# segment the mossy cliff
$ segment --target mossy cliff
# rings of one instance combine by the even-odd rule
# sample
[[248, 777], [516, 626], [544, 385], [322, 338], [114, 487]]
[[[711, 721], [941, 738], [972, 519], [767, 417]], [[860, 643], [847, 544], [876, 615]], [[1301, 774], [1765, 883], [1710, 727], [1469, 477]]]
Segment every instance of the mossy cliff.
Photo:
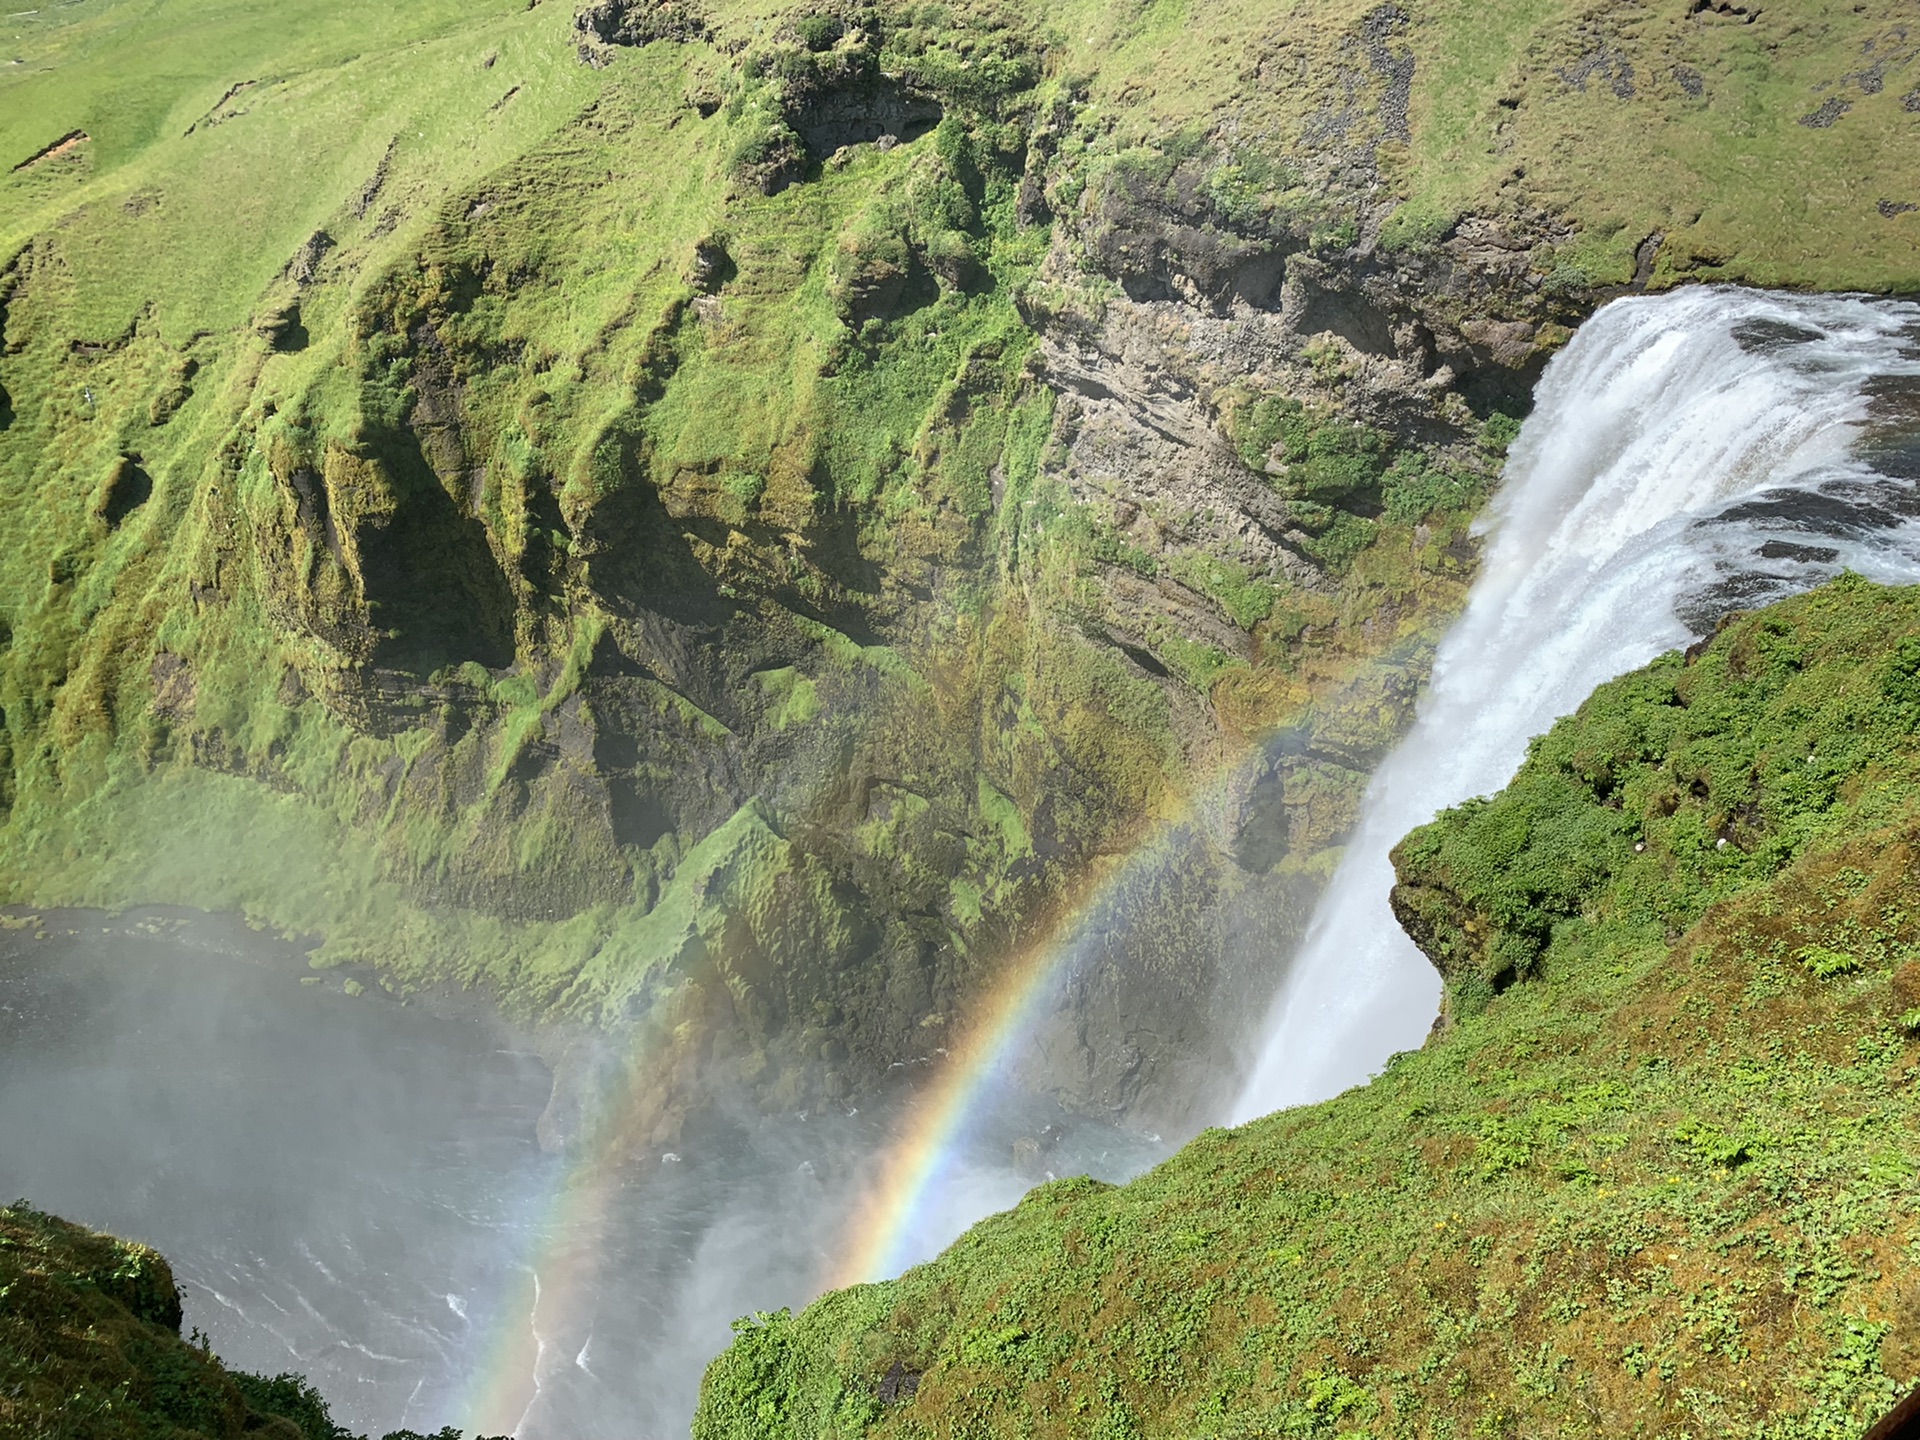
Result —
[[1847, 580], [1733, 621], [1708, 644], [1611, 683], [1539, 741], [1507, 791], [1448, 812], [1401, 844], [1395, 904], [1448, 980], [1450, 1025], [1371, 1083], [1323, 1104], [1204, 1134], [1152, 1174], [1117, 1189], [1080, 1178], [1047, 1184], [898, 1280], [831, 1293], [801, 1313], [753, 1317], [707, 1375], [695, 1437], [943, 1436], [1682, 1435], [1855, 1438], [1920, 1374], [1920, 1120], [1920, 593]]
[[0, 863], [5, 898], [30, 903], [191, 903], [326, 937], [316, 959], [392, 991], [475, 985], [519, 1015], [621, 1029], [647, 1061], [637, 1138], [665, 1144], [691, 1096], [733, 1083], [778, 1106], [846, 1094], [931, 1051], [1003, 964], [1149, 842], [1169, 861], [1107, 902], [1141, 916], [1046, 1039], [1064, 1099], [1090, 1107], [1175, 1111], [1225, 1075], [1261, 962], [1296, 929], [1473, 567], [1466, 530], [1545, 356], [1612, 289], [1711, 277], [1837, 288], [1913, 287], [1919, 72], [1897, 5], [1354, 4], [954, 5], [419, 3], [402, 7], [92, 0], [5, 19], [0, 135]]
[[[39, 1440], [356, 1440], [334, 1423], [325, 1402], [298, 1376], [262, 1377], [226, 1369], [197, 1335], [181, 1338], [181, 1300], [166, 1260], [148, 1247], [93, 1233], [20, 1203], [0, 1209], [0, 1432]], [[451, 1429], [431, 1438], [396, 1431], [385, 1440], [460, 1440]]]

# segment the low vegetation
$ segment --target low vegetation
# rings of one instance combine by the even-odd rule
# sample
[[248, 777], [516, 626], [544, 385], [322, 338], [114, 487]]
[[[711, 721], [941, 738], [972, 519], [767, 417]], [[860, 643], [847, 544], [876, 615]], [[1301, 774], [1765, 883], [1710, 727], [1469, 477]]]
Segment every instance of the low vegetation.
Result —
[[[23, 1201], [0, 1210], [0, 1431], [36, 1440], [363, 1440], [334, 1423], [326, 1402], [297, 1375], [268, 1378], [226, 1368], [197, 1333], [181, 1338], [182, 1304], [167, 1262], [150, 1248], [83, 1229], [32, 1208]], [[461, 1440], [453, 1429], [427, 1437], [403, 1430], [389, 1433], [384, 1440]]]
[[[1020, 7], [1001, 0], [458, 2], [79, 1], [0, 15], [0, 900], [33, 905], [165, 902], [229, 911], [319, 940], [314, 963], [360, 994], [479, 988], [521, 1019], [624, 1029], [654, 1075], [636, 1143], [670, 1146], [685, 1108], [724, 1085], [779, 1109], [853, 1095], [924, 1052], [928, 1020], [963, 1017], [1022, 944], [1073, 914], [1118, 857], [1165, 840], [1192, 912], [1127, 929], [1128, 1010], [1158, 1036], [1208, 1034], [1217, 1071], [1250, 1007], [1247, 934], [1282, 944], [1298, 925], [1473, 573], [1471, 524], [1542, 365], [1607, 294], [1707, 278], [1880, 291], [1914, 286], [1916, 58], [1897, 0], [1597, 12], [1566, 0], [1231, 0]], [[1186, 820], [1277, 730], [1306, 738], [1284, 756], [1262, 835]], [[1157, 1054], [1129, 1074], [1186, 1072]]]

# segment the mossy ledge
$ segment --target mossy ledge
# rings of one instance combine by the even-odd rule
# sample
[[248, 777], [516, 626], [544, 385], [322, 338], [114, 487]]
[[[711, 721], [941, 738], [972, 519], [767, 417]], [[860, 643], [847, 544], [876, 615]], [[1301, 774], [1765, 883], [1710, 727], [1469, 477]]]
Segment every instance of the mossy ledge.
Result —
[[1506, 791], [1448, 812], [1401, 844], [1396, 904], [1448, 980], [1449, 1025], [1427, 1045], [1336, 1100], [1203, 1135], [1149, 1175], [1117, 1189], [1079, 1178], [1047, 1184], [898, 1280], [831, 1293], [803, 1311], [748, 1318], [706, 1377], [695, 1440], [863, 1436], [1483, 1436], [1698, 1435], [1853, 1440], [1920, 1374], [1920, 1109], [1920, 592], [1847, 579], [1727, 623], [1709, 643], [1607, 684], [1539, 741]]

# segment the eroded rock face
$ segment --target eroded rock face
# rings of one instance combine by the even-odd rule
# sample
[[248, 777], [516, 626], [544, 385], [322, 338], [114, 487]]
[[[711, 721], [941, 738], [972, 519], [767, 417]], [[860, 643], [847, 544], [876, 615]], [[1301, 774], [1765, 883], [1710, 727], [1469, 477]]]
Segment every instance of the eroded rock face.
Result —
[[[1060, 984], [1022, 1073], [1072, 1107], [1180, 1126], [1224, 1090], [1376, 761], [1396, 739], [1475, 558], [1465, 523], [1499, 466], [1482, 421], [1523, 399], [1551, 347], [1594, 296], [1543, 286], [1558, 227], [1541, 216], [1468, 217], [1420, 245], [1387, 244], [1380, 147], [1405, 143], [1413, 58], [1399, 9], [1244, 57], [1248, 72], [1306, 98], [1301, 142], [1277, 160], [1246, 115], [1223, 112], [1198, 142], [1124, 147], [1076, 94], [1038, 102], [1039, 44], [1013, 20], [958, 40], [886, 13], [792, 15], [749, 43], [693, 7], [607, 2], [580, 11], [574, 34], [589, 48], [686, 45], [703, 66], [666, 119], [614, 88], [540, 157], [477, 185], [403, 259], [362, 275], [398, 150], [296, 249], [254, 308], [245, 355], [180, 356], [149, 334], [82, 356], [61, 335], [64, 275], [51, 240], [8, 270], [9, 343], [45, 366], [114, 375], [158, 430], [226, 382], [242, 400], [204, 473], [147, 460], [152, 500], [103, 504], [89, 550], [55, 556], [54, 595], [72, 607], [110, 537], [175, 518], [154, 603], [182, 632], [129, 664], [36, 641], [34, 695], [67, 694], [77, 732], [102, 694], [142, 764], [199, 766], [313, 807], [404, 922], [372, 924], [346, 904], [295, 917], [405, 986], [480, 984], [523, 1013], [633, 1032], [651, 1070], [624, 1130], [666, 1144], [698, 1095], [732, 1089], [779, 1107], [847, 1097], [941, 1051], [1009, 965], [1056, 965]], [[555, 219], [628, 196], [570, 243], [618, 235], [658, 187], [647, 157], [703, 125], [687, 154], [717, 174], [663, 252], [591, 326], [549, 323], [632, 259], [549, 243]], [[295, 326], [334, 363], [312, 390], [245, 399]], [[546, 1128], [560, 1146], [589, 1122], [561, 1106]]]
[[[856, 1092], [896, 1064], [921, 1060], [965, 1014], [981, 965], [1095, 887], [1090, 915], [1048, 942], [1069, 951], [1058, 1008], [1039, 1029], [1023, 1073], [1070, 1106], [1178, 1127], [1229, 1088], [1273, 969], [1310, 914], [1319, 879], [1308, 859], [1341, 841], [1371, 769], [1405, 724], [1469, 549], [1439, 591], [1378, 606], [1348, 634], [1344, 581], [1314, 550], [1328, 507], [1296, 499], [1235, 445], [1227, 416], [1248, 394], [1324, 394], [1309, 348], [1336, 357], [1331, 408], [1435, 445], [1465, 447], [1474, 421], [1440, 355], [1474, 375], [1501, 362], [1444, 321], [1447, 306], [1526, 274], [1502, 247], [1494, 270], [1462, 239], [1439, 280], [1368, 254], [1268, 256], [1278, 274], [1257, 304], [1240, 291], [1206, 291], [1212, 258], [1244, 243], [1208, 241], [1195, 260], [1178, 233], [1157, 251], [1173, 279], [1160, 296], [1087, 298], [1067, 281], [1100, 247], [1063, 222], [1022, 313], [1038, 338], [1022, 383], [1050, 406], [1043, 476], [1110, 538], [1076, 595], [1070, 632], [1016, 602], [1029, 580], [991, 578], [1008, 523], [946, 500], [877, 547], [834, 505], [793, 505], [769, 482], [743, 495], [726, 473], [673, 468], [585, 503], [499, 473], [433, 322], [410, 328], [415, 399], [390, 438], [288, 464], [258, 574], [283, 623], [353, 658], [294, 681], [357, 732], [426, 741], [369, 777], [361, 815], [431, 817], [461, 840], [407, 882], [424, 906], [551, 924], [602, 906], [691, 917], [639, 946], [611, 940], [547, 1000], [615, 1024], [654, 1023], [672, 994], [685, 1088], [659, 1086], [651, 1123], [670, 1144], [689, 1092], [738, 1083], [782, 1104]], [[1294, 641], [1226, 610], [1194, 557], [1229, 563], [1246, 582], [1314, 604], [1345, 658], [1229, 728], [1216, 695], [1177, 659], [1196, 650], [1257, 676], [1272, 669]], [[1075, 754], [1050, 733], [1113, 682], [1157, 706], [1164, 737], [1134, 760], [1096, 729]], [[743, 280], [725, 243], [703, 241], [699, 297], [676, 322], [683, 334], [723, 331]], [[1149, 757], [1216, 780], [1164, 831], [1140, 820], [1161, 782], [1140, 765]], [[953, 644], [954, 585], [986, 586], [1001, 629]], [[1059, 686], [1033, 739], [1019, 739], [1037, 697], [1009, 688], [1016, 670]], [[598, 613], [592, 639], [567, 638], [559, 596]], [[899, 299], [868, 289], [851, 318], [889, 317]], [[1161, 223], [1100, 201], [1088, 225]], [[527, 720], [514, 678], [532, 695], [567, 693]], [[1253, 747], [1238, 726], [1293, 718]], [[651, 462], [637, 444], [618, 463], [643, 475]], [[508, 554], [513, 505], [528, 540]]]
[[[1577, 305], [1541, 293], [1539, 260], [1554, 234], [1542, 225], [1466, 223], [1431, 252], [1408, 258], [1365, 243], [1332, 252], [1236, 230], [1177, 172], [1147, 199], [1123, 184], [1086, 198], [1077, 215], [1057, 223], [1050, 257], [1024, 311], [1040, 338], [1038, 373], [1055, 394], [1056, 473], [1079, 505], [1105, 522], [1122, 553], [1089, 598], [1084, 632], [1111, 647], [1134, 674], [1168, 683], [1175, 725], [1189, 756], [1223, 753], [1220, 710], [1175, 681], [1158, 655], [1171, 635], [1257, 666], [1273, 641], [1238, 626], [1204, 590], [1171, 572], [1166, 562], [1192, 550], [1228, 560], [1291, 594], [1338, 596], [1342, 582], [1314, 552], [1326, 510], [1293, 498], [1237, 450], [1224, 417], [1245, 394], [1337, 395], [1338, 412], [1429, 443], [1460, 445], [1476, 423], [1474, 405], [1520, 405]], [[1310, 713], [1268, 739], [1193, 822], [1162, 837], [1164, 854], [1106, 898], [1069, 963], [1068, 999], [1039, 1037], [1031, 1076], [1074, 1102], [1178, 1125], [1200, 1115], [1229, 1079], [1234, 1046], [1251, 1040], [1275, 960], [1293, 947], [1317, 896], [1317, 880], [1275, 865], [1335, 846], [1353, 822], [1366, 777], [1409, 721], [1432, 645], [1416, 641], [1348, 685], [1322, 684]], [[1057, 301], [1087, 263], [1117, 284], [1093, 304]], [[1392, 606], [1367, 623], [1392, 630]]]

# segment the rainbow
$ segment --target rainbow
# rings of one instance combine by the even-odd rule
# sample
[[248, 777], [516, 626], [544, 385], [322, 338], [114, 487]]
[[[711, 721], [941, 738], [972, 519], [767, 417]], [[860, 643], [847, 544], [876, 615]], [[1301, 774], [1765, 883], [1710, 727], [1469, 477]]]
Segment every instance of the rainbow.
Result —
[[[1013, 960], [977, 1012], [977, 1019], [913, 1109], [904, 1131], [885, 1159], [880, 1179], [856, 1211], [839, 1257], [829, 1266], [823, 1288], [837, 1288], [889, 1278], [907, 1267], [928, 1223], [931, 1204], [952, 1172], [990, 1090], [989, 1082], [1031, 1033], [1043, 1013], [1042, 1002], [1088, 941], [1087, 921], [1130, 880], [1159, 861], [1161, 844], [1172, 827], [1200, 814], [1226, 793], [1247, 767], [1266, 757], [1277, 731], [1222, 759], [1151, 830], [1152, 837], [1054, 923], [1045, 939]], [[1373, 665], [1404, 658], [1418, 638], [1402, 641]], [[1364, 665], [1344, 682], [1350, 687], [1373, 667]]]
[[[1044, 1012], [1043, 1002], [1076, 946], [1057, 943], [1055, 937], [1077, 935], [1096, 906], [1142, 858], [1138, 851], [1114, 877], [1056, 922], [1046, 939], [1014, 957], [976, 1011], [976, 1021], [949, 1051], [937, 1077], [916, 1101], [902, 1140], [888, 1151], [880, 1184], [870, 1190], [849, 1233], [856, 1239], [822, 1279], [821, 1289], [885, 1277], [906, 1266], [929, 1198], [939, 1195], [942, 1178], [951, 1170], [992, 1078]], [[528, 1255], [516, 1267], [519, 1277], [491, 1305], [490, 1334], [468, 1376], [468, 1393], [457, 1409], [476, 1437], [515, 1433], [535, 1398], [550, 1365], [573, 1361], [550, 1355], [546, 1335], [555, 1337], [576, 1304], [584, 1304], [597, 1288], [601, 1247], [593, 1241], [606, 1225], [619, 1189], [616, 1161], [640, 1103], [641, 1069], [636, 1057], [628, 1063], [629, 1085], [623, 1101], [606, 1113], [576, 1159], [556, 1169], [530, 1207]]]
[[[888, 1278], [904, 1269], [926, 1243], [933, 1202], [957, 1170], [973, 1128], [986, 1112], [993, 1081], [1046, 1014], [1046, 1002], [1096, 935], [1088, 923], [1129, 882], [1162, 861], [1168, 834], [1221, 797], [1246, 766], [1266, 754], [1267, 744], [1252, 741], [1161, 814], [1149, 838], [1054, 919], [1044, 937], [1014, 955], [973, 1013], [972, 1023], [948, 1051], [937, 1074], [912, 1104], [899, 1136], [883, 1157], [878, 1178], [855, 1209], [841, 1246], [822, 1269], [821, 1290]], [[519, 1268], [525, 1278], [494, 1306], [493, 1333], [469, 1375], [466, 1425], [481, 1435], [512, 1433], [525, 1416], [553, 1359], [540, 1335], [543, 1318], [550, 1334], [563, 1327], [566, 1316], [597, 1288], [601, 1247], [593, 1241], [604, 1228], [621, 1187], [615, 1162], [638, 1111], [643, 1081], [638, 1057], [629, 1058], [629, 1090], [571, 1164], [558, 1167], [535, 1211], [542, 1219], [530, 1229], [532, 1254]]]
[[[1145, 843], [1055, 920], [1044, 937], [1011, 957], [929, 1085], [916, 1097], [899, 1139], [885, 1154], [879, 1179], [856, 1209], [839, 1254], [824, 1267], [820, 1290], [891, 1276], [911, 1263], [931, 1204], [957, 1166], [973, 1123], [984, 1113], [992, 1081], [1046, 1012], [1045, 1002], [1086, 939], [1087, 921], [1128, 879], [1156, 861], [1159, 846]], [[595, 1127], [576, 1160], [556, 1168], [530, 1209], [528, 1255], [516, 1266], [519, 1276], [491, 1305], [490, 1336], [478, 1350], [459, 1412], [475, 1436], [512, 1435], [524, 1419], [551, 1365], [572, 1363], [572, 1356], [552, 1356], [543, 1334], [556, 1338], [568, 1315], [596, 1291], [602, 1248], [593, 1241], [607, 1223], [620, 1186], [615, 1161], [639, 1107], [644, 1081], [638, 1057], [632, 1057], [626, 1094]]]
[[[520, 1279], [507, 1287], [491, 1310], [491, 1337], [479, 1348], [479, 1360], [468, 1373], [468, 1395], [458, 1408], [475, 1437], [516, 1434], [553, 1362], [543, 1330], [557, 1336], [568, 1316], [585, 1307], [596, 1291], [605, 1247], [600, 1243], [621, 1185], [616, 1163], [623, 1150], [620, 1142], [640, 1109], [641, 1066], [630, 1060], [626, 1092], [620, 1103], [593, 1126], [592, 1143], [583, 1143], [578, 1158], [556, 1167], [533, 1206], [527, 1255], [516, 1268]], [[575, 1356], [558, 1356], [562, 1363], [575, 1364]]]
[[[1045, 1012], [1043, 1002], [1079, 947], [1058, 938], [1080, 936], [1086, 919], [1127, 875], [1139, 869], [1148, 845], [1056, 922], [1045, 939], [1013, 957], [976, 1011], [976, 1019], [914, 1104], [901, 1141], [888, 1150], [880, 1181], [857, 1210], [844, 1254], [827, 1268], [822, 1290], [895, 1274], [909, 1262], [928, 1205], [959, 1158], [971, 1122], [979, 1116], [990, 1082]], [[551, 1356], [542, 1332], [553, 1337], [577, 1303], [584, 1304], [597, 1288], [601, 1247], [593, 1240], [605, 1227], [620, 1188], [615, 1163], [643, 1087], [639, 1063], [630, 1063], [628, 1093], [598, 1124], [576, 1160], [556, 1168], [530, 1212], [538, 1218], [530, 1227], [529, 1254], [492, 1309], [491, 1335], [469, 1375], [468, 1396], [458, 1409], [476, 1436], [511, 1435], [526, 1416], [550, 1364], [572, 1362], [572, 1358]]]
[[[986, 1092], [1005, 1057], [1016, 1052], [1042, 1014], [1042, 1002], [1077, 946], [1045, 943], [1014, 959], [977, 1012], [977, 1018], [960, 1044], [951, 1048], [940, 1072], [914, 1106], [913, 1115], [900, 1142], [891, 1149], [880, 1180], [856, 1212], [846, 1250], [830, 1272], [824, 1288], [834, 1288], [886, 1278], [905, 1268], [927, 1205], [953, 1167]], [[1095, 902], [1111, 889], [1111, 881], [1057, 925], [1054, 934], [1077, 935]]]

